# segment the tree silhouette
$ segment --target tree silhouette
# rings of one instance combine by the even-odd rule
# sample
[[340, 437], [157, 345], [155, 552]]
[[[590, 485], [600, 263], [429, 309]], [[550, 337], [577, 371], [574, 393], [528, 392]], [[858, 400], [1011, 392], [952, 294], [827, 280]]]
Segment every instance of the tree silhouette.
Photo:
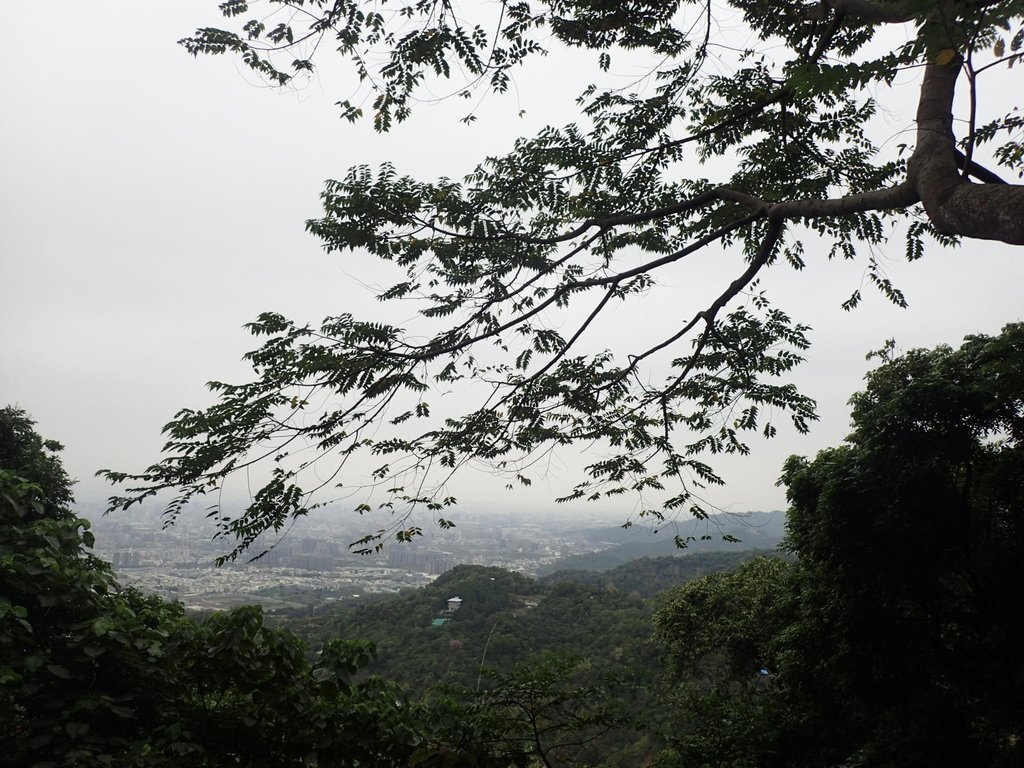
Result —
[[[462, 180], [418, 181], [387, 164], [375, 171], [362, 165], [325, 185], [322, 216], [307, 225], [329, 251], [358, 250], [404, 270], [405, 278], [379, 292], [380, 300], [414, 307], [420, 323], [406, 328], [340, 314], [315, 327], [266, 312], [248, 327], [264, 343], [248, 355], [256, 376], [245, 384], [210, 383], [218, 402], [202, 410], [183, 410], [167, 425], [166, 457], [141, 473], [105, 472], [129, 487], [110, 504], [123, 508], [168, 488], [177, 492], [165, 511], [172, 521], [186, 502], [219, 488], [226, 477], [265, 460], [273, 473], [241, 515], [212, 510], [236, 557], [267, 530], [278, 529], [329, 499], [354, 455], [376, 457], [373, 478], [395, 523], [365, 537], [364, 546], [418, 534], [407, 513], [424, 506], [445, 526], [449, 475], [469, 462], [483, 462], [515, 483], [529, 484], [534, 463], [558, 446], [596, 446], [599, 455], [565, 499], [635, 494], [641, 515], [706, 514], [694, 491], [720, 481], [706, 455], [747, 452], [750, 435], [774, 435], [780, 418], [803, 432], [815, 417], [814, 403], [785, 379], [807, 349], [806, 326], [772, 303], [756, 283], [763, 271], [788, 263], [799, 270], [810, 255], [864, 260], [869, 279], [897, 305], [905, 299], [876, 263], [887, 242], [902, 238], [908, 259], [921, 258], [929, 241], [946, 247], [968, 237], [1024, 245], [1024, 187], [1004, 182], [993, 168], [1020, 175], [1024, 158], [1020, 112], [982, 98], [979, 83], [1024, 56], [1023, 4], [1018, 0], [820, 0], [788, 3], [555, 0], [458, 7], [449, 0], [420, 0], [404, 5], [343, 0], [269, 1], [269, 13], [252, 14], [244, 0], [229, 0], [219, 6], [235, 29], [202, 28], [181, 43], [193, 54], [230, 54], [278, 86], [314, 70], [317, 56], [332, 48], [349, 61], [365, 85], [376, 131], [408, 118], [422, 90], [448, 78], [459, 82], [457, 94], [507, 90], [517, 67], [557, 46], [593, 51], [597, 79], [621, 56], [645, 56], [655, 64], [634, 91], [592, 85], [580, 96], [578, 122], [518, 140], [506, 155], [485, 158]], [[628, 350], [602, 349], [595, 321], [615, 305], [636, 301], [695, 252], [714, 246], [741, 253], [734, 277], [695, 306], [636, 328]], [[907, 69], [924, 73], [900, 98], [917, 101], [916, 122], [905, 145], [894, 146], [869, 133], [879, 99]], [[732, 48], [715, 14], [741, 16], [749, 36]], [[446, 391], [455, 391], [457, 414], [436, 417], [431, 412]], [[345, 100], [342, 116], [359, 121], [364, 107]]]

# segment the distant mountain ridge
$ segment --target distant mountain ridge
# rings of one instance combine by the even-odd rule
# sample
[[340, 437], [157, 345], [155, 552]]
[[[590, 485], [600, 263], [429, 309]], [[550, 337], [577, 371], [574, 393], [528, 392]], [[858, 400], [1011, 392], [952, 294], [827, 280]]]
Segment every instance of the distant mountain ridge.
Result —
[[[776, 550], [785, 536], [786, 512], [778, 510], [767, 512], [728, 513], [712, 516], [705, 520], [672, 521], [656, 527], [634, 525], [627, 528], [616, 526], [581, 529], [577, 534], [595, 547], [603, 546], [600, 551], [566, 557], [538, 569], [538, 577], [548, 576], [560, 571], [607, 571], [643, 558], [677, 557], [710, 552], [737, 553], [747, 550]], [[685, 549], [677, 546], [676, 536], [686, 544]]]
[[696, 553], [686, 556], [642, 557], [607, 570], [560, 570], [539, 578], [538, 582], [544, 586], [562, 583], [571, 583], [589, 586], [605, 591], [613, 591], [644, 599], [649, 599], [693, 579], [717, 572], [732, 570], [753, 557], [761, 555], [779, 557], [780, 553], [776, 550], [741, 549], [736, 551], [729, 551]]

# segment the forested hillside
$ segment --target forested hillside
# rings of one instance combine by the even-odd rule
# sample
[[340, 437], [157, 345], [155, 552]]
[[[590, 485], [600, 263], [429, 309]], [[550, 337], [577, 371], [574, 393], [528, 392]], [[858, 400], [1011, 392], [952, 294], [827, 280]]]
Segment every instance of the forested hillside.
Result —
[[[882, 768], [969, 765], [1016, 768], [1024, 755], [1024, 669], [1019, 652], [1024, 602], [1024, 560], [1020, 440], [1024, 437], [1024, 325], [1011, 325], [999, 337], [971, 336], [960, 349], [919, 350], [885, 360], [853, 400], [854, 428], [847, 442], [810, 460], [793, 456], [783, 469], [790, 500], [786, 557], [709, 554], [648, 560], [603, 573], [566, 574], [541, 583], [497, 568], [458, 567], [418, 592], [269, 627], [257, 607], [191, 619], [178, 606], [119, 587], [108, 565], [91, 554], [90, 525], [72, 512], [70, 482], [59, 460], [60, 444], [38, 437], [24, 411], [0, 410], [0, 733], [2, 766], [466, 766], [724, 766], [768, 768], [864, 765]], [[630, 584], [675, 582], [682, 564], [714, 572], [679, 581], [660, 597], [648, 598]]]
[[[606, 573], [566, 572], [537, 581], [498, 568], [459, 566], [426, 587], [370, 605], [339, 607], [331, 614], [304, 618], [276, 619], [274, 623], [299, 635], [314, 653], [333, 638], [369, 638], [378, 652], [365, 671], [398, 681], [410, 695], [437, 700], [452, 696], [463, 699], [540, 674], [558, 697], [585, 690], [606, 708], [615, 725], [599, 737], [585, 755], [609, 767], [649, 764], [667, 745], [670, 726], [659, 648], [653, 643], [653, 611], [663, 602], [658, 595], [695, 577], [733, 567], [759, 554], [749, 550], [726, 554], [712, 553], [634, 561]], [[461, 597], [460, 608], [449, 611], [448, 599]]]
[[[60, 444], [39, 438], [25, 412], [9, 407], [0, 412], [0, 576], [0, 671], [3, 747], [0, 765], [266, 766], [301, 765], [374, 766], [521, 766], [540, 758], [544, 763], [628, 766], [650, 763], [667, 748], [671, 709], [663, 706], [659, 650], [651, 643], [654, 602], [608, 584], [597, 586], [564, 580], [544, 584], [498, 568], [461, 566], [413, 593], [316, 617], [295, 618], [267, 626], [258, 607], [189, 619], [179, 606], [118, 586], [109, 565], [90, 553], [89, 523], [71, 512], [71, 484], [59, 460]], [[625, 582], [652, 574], [667, 584], [680, 559], [642, 562], [640, 572], [631, 576], [627, 566], [610, 575]], [[718, 558], [696, 569], [727, 565]], [[453, 611], [448, 598], [462, 598]]]
[[[426, 587], [369, 605], [340, 607], [325, 615], [278, 620], [306, 641], [314, 651], [333, 637], [364, 638], [376, 643], [378, 655], [367, 669], [400, 682], [411, 691], [422, 693], [434, 687], [448, 685], [475, 687], [482, 667], [506, 671], [538, 654], [559, 653], [582, 657], [597, 671], [627, 670], [637, 685], [655, 687], [658, 677], [657, 653], [650, 641], [653, 630], [651, 619], [657, 595], [696, 576], [733, 567], [759, 553], [744, 550], [726, 555], [696, 555], [688, 557], [639, 560], [606, 573], [566, 572], [537, 581], [497, 568], [458, 566]], [[461, 597], [461, 608], [449, 610], [447, 600], [453, 597]]]
[[[373, 604], [340, 609], [331, 615], [284, 620], [268, 627], [257, 607], [189, 619], [179, 606], [118, 586], [108, 565], [90, 554], [89, 524], [70, 511], [70, 482], [61, 466], [58, 443], [40, 439], [26, 413], [9, 407], [0, 412], [0, 495], [3, 595], [0, 599], [0, 675], [3, 717], [1, 765], [273, 766], [286, 765], [391, 766], [520, 766], [540, 757], [546, 764], [637, 765], [654, 761], [667, 745], [658, 650], [651, 644], [653, 602], [615, 588], [559, 581], [544, 584], [498, 568], [460, 566], [421, 590]], [[665, 558], [662, 582], [675, 572], [676, 558]], [[657, 573], [658, 561], [644, 561], [642, 574]], [[461, 604], [452, 610], [448, 598], [459, 596]], [[614, 575], [629, 580], [628, 567]]]

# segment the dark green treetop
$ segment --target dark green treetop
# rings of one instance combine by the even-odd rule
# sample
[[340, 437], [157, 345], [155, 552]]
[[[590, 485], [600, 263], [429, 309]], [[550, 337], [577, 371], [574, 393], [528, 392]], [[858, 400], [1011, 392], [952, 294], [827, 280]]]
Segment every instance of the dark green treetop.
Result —
[[[801, 0], [797, 2], [662, 0], [454, 3], [450, 1], [271, 0], [260, 11], [241, 0], [220, 3], [230, 28], [203, 28], [182, 42], [192, 54], [228, 54], [281, 86], [315, 68], [315, 57], [333, 49], [352, 65], [369, 92], [375, 130], [385, 131], [409, 116], [420, 93], [443, 79], [460, 79], [459, 92], [506, 91], [517, 66], [559, 46], [594, 52], [595, 80], [622, 56], [652, 61], [649, 77], [632, 89], [590, 86], [579, 97], [579, 121], [518, 140], [507, 154], [485, 158], [464, 178], [421, 182], [392, 167], [355, 167], [323, 189], [323, 215], [306, 226], [331, 251], [359, 250], [398, 267], [405, 277], [380, 291], [380, 300], [414, 307], [423, 324], [410, 328], [338, 314], [313, 327], [268, 311], [248, 327], [264, 344], [248, 356], [256, 376], [245, 384], [210, 383], [218, 401], [204, 410], [183, 410], [168, 424], [165, 458], [139, 474], [105, 473], [131, 488], [111, 504], [125, 507], [164, 489], [177, 493], [166, 509], [172, 521], [184, 504], [219, 487], [227, 477], [263, 459], [272, 466], [270, 477], [240, 516], [213, 509], [223, 535], [236, 540], [233, 558], [267, 529], [277, 529], [327, 499], [339, 481], [352, 486], [345, 463], [358, 454], [373, 457], [383, 506], [397, 512], [395, 523], [362, 543], [417, 534], [406, 513], [425, 506], [446, 526], [447, 477], [468, 462], [484, 462], [514, 483], [530, 483], [535, 461], [558, 446], [599, 446], [599, 455], [566, 499], [635, 495], [642, 514], [705, 513], [692, 491], [719, 480], [706, 455], [746, 452], [751, 434], [774, 435], [780, 418], [805, 431], [815, 416], [814, 403], [784, 379], [807, 348], [806, 327], [770, 301], [756, 283], [765, 269], [800, 268], [809, 256], [863, 260], [869, 279], [897, 305], [904, 300], [875, 262], [890, 238], [904, 239], [909, 260], [921, 257], [929, 240], [947, 246], [965, 237], [1024, 244], [1024, 186], [1006, 183], [996, 170], [1019, 176], [1024, 166], [1020, 115], [1011, 104], [989, 104], [978, 85], [1024, 57], [1023, 0]], [[698, 250], [716, 246], [736, 255], [735, 277], [677, 316], [637, 327], [630, 349], [603, 349], [594, 334], [600, 316], [624, 302], [636, 302]], [[916, 128], [899, 148], [869, 133], [879, 102], [909, 68], [922, 72], [920, 88], [895, 97], [917, 103]], [[716, 12], [740, 16], [750, 33], [736, 47], [723, 38]], [[447, 418], [434, 417], [442, 390], [467, 391]], [[341, 101], [342, 115], [356, 122], [364, 108]]]
[[813, 460], [792, 456], [782, 476], [790, 499], [788, 544], [797, 562], [754, 561], [728, 576], [703, 577], [672, 592], [655, 618], [657, 636], [676, 681], [696, 670], [705, 680], [687, 691], [678, 747], [686, 765], [804, 766], [839, 765], [895, 766], [1020, 765], [1024, 754], [1024, 667], [1018, 646], [1024, 625], [1024, 325], [1014, 323], [997, 336], [971, 336], [957, 349], [913, 350], [895, 358], [887, 349], [884, 364], [868, 375], [865, 390], [853, 398], [853, 431], [843, 445], [820, 452]]
[[[853, 430], [845, 445], [822, 452], [812, 461], [792, 457], [783, 475], [791, 502], [789, 540], [801, 563], [801, 599], [813, 621], [800, 624], [790, 639], [805, 662], [791, 667], [791, 680], [813, 696], [814, 710], [846, 721], [847, 743], [858, 740], [877, 765], [944, 765], [951, 757], [977, 765], [1016, 765], [1021, 759], [1024, 671], [1018, 647], [1024, 622], [1024, 325], [1013, 323], [996, 336], [969, 336], [959, 349], [915, 350], [890, 360], [869, 375], [865, 390], [853, 398]], [[908, 754], [920, 756], [917, 763], [905, 762]]]
[[21, 478], [37, 485], [42, 494], [56, 510], [65, 507], [73, 501], [71, 489], [73, 482], [66, 474], [58, 454], [64, 447], [56, 440], [42, 438], [34, 429], [35, 423], [24, 410], [14, 406], [6, 406], [0, 412], [0, 467], [9, 470]]

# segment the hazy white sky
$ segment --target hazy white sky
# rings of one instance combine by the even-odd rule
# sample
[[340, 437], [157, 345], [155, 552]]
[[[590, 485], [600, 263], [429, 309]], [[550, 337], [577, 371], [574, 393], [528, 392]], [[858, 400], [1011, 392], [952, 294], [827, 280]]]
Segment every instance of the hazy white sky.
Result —
[[[458, 124], [466, 103], [423, 105], [417, 118], [384, 137], [338, 119], [334, 102], [353, 94], [352, 80], [330, 73], [297, 92], [266, 89], [228, 58], [191, 58], [174, 42], [201, 25], [218, 22], [215, 0], [179, 0], [173, 3], [75, 2], [6, 4], [4, 11], [11, 34], [0, 49], [0, 276], [0, 401], [22, 405], [35, 417], [43, 434], [66, 442], [66, 467], [79, 478], [81, 499], [106, 495], [108, 489], [91, 478], [98, 467], [137, 470], [159, 457], [160, 428], [178, 409], [208, 403], [205, 380], [239, 380], [247, 373], [239, 357], [254, 345], [241, 326], [266, 309], [311, 322], [342, 311], [380, 310], [360, 281], [375, 283], [375, 268], [357, 255], [327, 256], [303, 229], [305, 219], [317, 216], [323, 179], [340, 176], [350, 165], [394, 160], [400, 170], [420, 177], [459, 176], [486, 154], [500, 152], [515, 136], [572, 120], [571, 98], [590, 77], [569, 59], [551, 59], [518, 79], [518, 94], [486, 102], [476, 126]], [[762, 281], [777, 303], [814, 328], [810, 359], [795, 378], [820, 403], [822, 419], [808, 438], [788, 434], [755, 447], [755, 456], [723, 465], [730, 484], [709, 494], [712, 501], [734, 511], [783, 507], [783, 492], [773, 485], [785, 456], [810, 453], [840, 440], [847, 431], [846, 399], [860, 386], [866, 352], [893, 336], [903, 348], [957, 342], [968, 332], [992, 332], [1021, 317], [1024, 258], [1009, 247], [971, 242], [960, 249], [907, 265], [897, 243], [885, 260], [889, 275], [907, 294], [912, 308], [897, 311], [867, 289], [864, 307], [847, 315], [838, 306], [864, 279], [864, 264], [823, 264], [813, 249], [803, 274], [778, 267]], [[502, 482], [467, 475], [458, 491], [468, 506], [542, 506], [571, 479], [572, 456], [528, 492], [504, 493]], [[681, 296], [736, 270], [735, 256], [710, 250], [699, 267], [644, 306], [649, 323], [677, 313]], [[881, 126], [895, 135], [909, 124], [916, 87], [908, 89]]]

